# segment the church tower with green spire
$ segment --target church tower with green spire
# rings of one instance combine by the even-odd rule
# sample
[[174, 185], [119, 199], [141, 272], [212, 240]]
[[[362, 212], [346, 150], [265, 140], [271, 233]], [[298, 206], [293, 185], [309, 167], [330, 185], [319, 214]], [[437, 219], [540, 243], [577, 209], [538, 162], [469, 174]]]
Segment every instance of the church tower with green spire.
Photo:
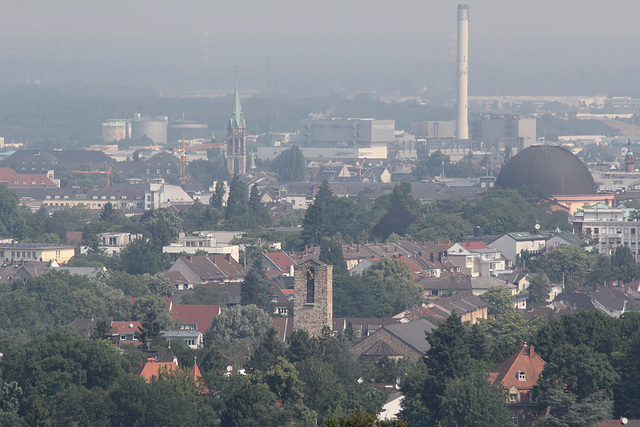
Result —
[[227, 151], [226, 156], [228, 169], [231, 175], [237, 174], [241, 175], [246, 173], [246, 162], [247, 158], [246, 149], [246, 128], [238, 91], [237, 76], [236, 74], [235, 89], [235, 93], [232, 113], [229, 121], [227, 133]]

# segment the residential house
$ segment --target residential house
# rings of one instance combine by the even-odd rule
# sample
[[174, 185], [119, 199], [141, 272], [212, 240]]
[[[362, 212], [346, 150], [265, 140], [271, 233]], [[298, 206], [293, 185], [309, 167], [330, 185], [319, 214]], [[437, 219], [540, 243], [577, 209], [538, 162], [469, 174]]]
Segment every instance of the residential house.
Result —
[[180, 322], [180, 330], [198, 331], [204, 334], [211, 326], [213, 319], [217, 316], [221, 314], [221, 306], [217, 305], [190, 305], [172, 304], [171, 315], [172, 319]]
[[545, 251], [548, 234], [534, 234], [527, 232], [515, 232], [513, 233], [507, 233], [488, 244], [490, 248], [495, 249], [502, 253], [507, 260], [512, 264], [515, 264], [516, 258], [521, 252], [525, 252], [531, 255], [536, 255]]
[[491, 248], [481, 242], [462, 242], [451, 245], [447, 245], [447, 257], [451, 262], [460, 267], [460, 271], [466, 275], [473, 277], [484, 277], [495, 276], [505, 271], [506, 265], [506, 260], [500, 251]]
[[521, 348], [496, 368], [490, 375], [489, 379], [492, 384], [501, 384], [506, 392], [506, 398], [513, 423], [520, 427], [531, 426], [544, 411], [543, 407], [533, 399], [532, 390], [537, 383], [539, 377], [546, 363], [534, 350], [533, 346], [522, 343]]
[[474, 324], [483, 319], [487, 319], [487, 314], [488, 304], [477, 297], [470, 292], [467, 293], [439, 299], [434, 301], [425, 307], [432, 310], [435, 308], [442, 309], [450, 313], [454, 312], [460, 316], [463, 322], [470, 322], [470, 324]]
[[369, 336], [381, 328], [385, 326], [393, 325], [402, 321], [401, 319], [393, 318], [334, 318], [332, 324], [332, 331], [335, 333], [344, 333], [348, 328], [352, 329], [356, 338], [359, 339]]
[[194, 255], [198, 252], [204, 252], [208, 254], [213, 254], [222, 255], [229, 254], [237, 261], [239, 261], [240, 250], [240, 246], [236, 245], [221, 245], [217, 244], [217, 240], [213, 231], [196, 231], [191, 236], [187, 236], [185, 232], [180, 232], [177, 242], [172, 242], [167, 246], [163, 246], [163, 252], [171, 255], [174, 260], [177, 259], [178, 254], [189, 254]]
[[111, 321], [107, 328], [106, 335], [117, 347], [119, 347], [124, 344], [128, 344], [139, 345], [140, 343], [136, 335], [141, 331], [141, 325], [140, 321]]
[[142, 234], [129, 233], [123, 232], [109, 232], [105, 233], [99, 233], [98, 235], [99, 242], [98, 249], [107, 255], [112, 255], [119, 254], [123, 248], [137, 239], [144, 238]]
[[163, 374], [167, 375], [176, 370], [179, 369], [177, 359], [174, 361], [158, 361], [153, 357], [149, 357], [146, 362], [142, 367], [135, 375], [143, 377], [147, 383], [151, 383], [152, 381], [156, 380]]
[[637, 263], [640, 259], [640, 240], [638, 236], [640, 233], [640, 222], [632, 217], [632, 209], [626, 208], [623, 204], [616, 208], [611, 207], [603, 203], [598, 203], [592, 206], [584, 208], [576, 212], [571, 218], [574, 233], [580, 235], [584, 235], [588, 238], [594, 238], [597, 242], [594, 246], [598, 254], [612, 255], [618, 246], [628, 246]]
[[405, 323], [397, 323], [381, 327], [370, 335], [363, 338], [352, 347], [350, 351], [354, 357], [373, 362], [377, 361], [384, 357], [395, 359], [405, 358], [410, 360], [415, 363], [429, 350], [430, 346], [425, 337], [425, 332], [431, 332], [437, 327], [425, 319], [419, 319]]
[[203, 333], [197, 330], [183, 329], [172, 331], [161, 331], [161, 336], [162, 336], [171, 342], [173, 340], [177, 340], [182, 341], [185, 345], [194, 350], [202, 347], [204, 342], [203, 336], [204, 337]]
[[229, 282], [239, 282], [243, 280], [247, 272], [230, 254], [222, 255], [211, 254], [206, 256], [204, 255], [180, 257], [170, 268], [168, 272], [180, 272], [190, 285], [212, 282], [224, 283]]
[[567, 244], [585, 247], [587, 244], [581, 237], [571, 232], [567, 231], [561, 231], [557, 230], [546, 242], [546, 251], [550, 251], [562, 245], [566, 245]]
[[283, 251], [277, 251], [273, 252], [263, 251], [260, 260], [261, 260], [262, 268], [266, 271], [273, 271], [275, 275], [280, 275], [289, 277], [293, 277], [294, 266], [298, 264], [293, 260], [293, 258]]

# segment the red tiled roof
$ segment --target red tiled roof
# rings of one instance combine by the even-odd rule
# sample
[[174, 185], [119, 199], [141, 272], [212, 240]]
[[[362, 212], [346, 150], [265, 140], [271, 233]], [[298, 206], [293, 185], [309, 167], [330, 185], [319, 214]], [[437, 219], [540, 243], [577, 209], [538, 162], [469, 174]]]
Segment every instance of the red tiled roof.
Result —
[[202, 377], [201, 371], [200, 371], [198, 366], [194, 362], [194, 364], [191, 370], [191, 375], [194, 380], [199, 388], [201, 394], [205, 394], [209, 393], [209, 390], [201, 379]]
[[469, 250], [489, 249], [489, 247], [483, 243], [478, 241], [479, 242], [461, 242], [460, 245]]
[[129, 332], [139, 332], [141, 327], [141, 321], [112, 321], [110, 326], [111, 328], [111, 333], [115, 335], [115, 334], [119, 334]]
[[233, 258], [228, 254], [223, 255], [219, 254], [211, 254], [207, 256], [211, 262], [230, 279], [243, 279], [247, 273], [247, 270]]
[[[521, 348], [497, 367], [494, 371], [490, 373], [490, 380], [493, 384], [500, 382], [506, 390], [513, 386], [521, 392], [527, 392], [531, 390], [533, 386], [537, 384], [538, 379], [546, 363], [539, 355], [535, 353], [533, 346], [529, 346], [523, 343]], [[519, 379], [519, 372], [524, 373], [524, 380]]]
[[294, 261], [285, 253], [282, 250], [277, 252], [264, 252], [264, 255], [276, 265], [283, 272], [288, 273], [292, 265], [296, 265]]
[[[57, 187], [56, 183], [44, 174], [20, 174], [10, 168], [4, 167], [0, 167], [0, 182], [7, 183], [10, 187], [14, 186], [25, 187]], [[40, 182], [44, 180], [44, 184]]]
[[274, 328], [277, 332], [279, 339], [284, 342], [289, 336], [293, 330], [293, 318], [281, 317], [273, 317], [272, 320], [272, 324]]
[[178, 365], [173, 362], [156, 362], [153, 358], [149, 358], [143, 367], [134, 375], [138, 376], [142, 376], [146, 381], [146, 382], [150, 383], [154, 377], [157, 379], [162, 371], [168, 373], [178, 369]]
[[196, 329], [204, 334], [210, 327], [213, 319], [221, 313], [221, 307], [218, 305], [183, 305], [175, 304], [173, 308], [171, 316], [174, 320], [179, 320], [183, 324], [196, 324]]

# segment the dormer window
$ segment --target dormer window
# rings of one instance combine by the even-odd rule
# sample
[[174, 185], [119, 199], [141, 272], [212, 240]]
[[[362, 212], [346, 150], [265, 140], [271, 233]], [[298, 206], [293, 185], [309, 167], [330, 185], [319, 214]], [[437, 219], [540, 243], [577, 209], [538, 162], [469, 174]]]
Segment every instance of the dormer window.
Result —
[[526, 374], [524, 372], [520, 371], [518, 373], [518, 381], [526, 381]]

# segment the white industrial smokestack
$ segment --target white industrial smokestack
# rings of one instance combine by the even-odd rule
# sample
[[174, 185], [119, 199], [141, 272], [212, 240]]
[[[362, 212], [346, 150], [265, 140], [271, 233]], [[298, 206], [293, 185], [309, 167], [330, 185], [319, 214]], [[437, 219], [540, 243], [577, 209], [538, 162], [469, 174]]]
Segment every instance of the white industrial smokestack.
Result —
[[458, 39], [457, 51], [457, 138], [464, 140], [469, 139], [468, 114], [468, 36], [469, 14], [469, 5], [458, 5], [457, 16], [457, 41]]

